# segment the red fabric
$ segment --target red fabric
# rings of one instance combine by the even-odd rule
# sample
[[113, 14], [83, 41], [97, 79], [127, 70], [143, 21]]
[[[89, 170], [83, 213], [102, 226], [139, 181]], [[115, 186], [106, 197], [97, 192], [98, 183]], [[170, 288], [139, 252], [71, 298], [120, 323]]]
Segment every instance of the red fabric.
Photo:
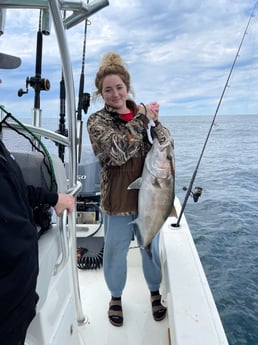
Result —
[[126, 121], [128, 121], [132, 120], [133, 116], [134, 118], [134, 113], [132, 109], [129, 113], [124, 114], [120, 114], [120, 118]]

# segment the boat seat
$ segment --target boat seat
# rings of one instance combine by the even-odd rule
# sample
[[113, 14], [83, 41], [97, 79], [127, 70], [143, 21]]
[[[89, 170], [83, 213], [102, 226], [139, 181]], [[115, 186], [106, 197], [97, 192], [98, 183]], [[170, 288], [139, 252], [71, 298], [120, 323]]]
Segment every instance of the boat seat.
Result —
[[[37, 284], [37, 292], [39, 296], [39, 301], [37, 307], [37, 312], [39, 312], [43, 305], [47, 297], [49, 287], [51, 279], [54, 274], [55, 266], [61, 254], [59, 233], [57, 226], [54, 222], [54, 213], [52, 216], [53, 222], [49, 230], [46, 231], [39, 239], [39, 272]], [[35, 152], [12, 152], [12, 153], [20, 167], [26, 184], [32, 185], [36, 187], [41, 187], [49, 189], [51, 184], [51, 177], [49, 171], [44, 163], [42, 154]], [[65, 168], [58, 156], [51, 156], [53, 168], [55, 173], [56, 184], [54, 189], [60, 192], [65, 193], [67, 190], [67, 182]]]
[[[51, 189], [51, 177], [49, 168], [49, 164], [46, 158], [46, 163], [44, 163], [43, 155], [38, 152], [12, 152], [12, 153], [20, 167], [22, 171], [23, 177], [27, 185], [32, 185], [36, 187], [42, 187], [49, 190]], [[56, 191], [56, 186], [54, 185], [52, 189]]]

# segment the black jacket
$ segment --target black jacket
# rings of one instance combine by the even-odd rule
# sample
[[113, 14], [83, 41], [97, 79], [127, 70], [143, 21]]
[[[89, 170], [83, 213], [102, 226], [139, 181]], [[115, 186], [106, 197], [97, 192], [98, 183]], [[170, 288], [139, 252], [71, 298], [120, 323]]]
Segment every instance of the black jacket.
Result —
[[36, 291], [36, 286], [38, 271], [38, 245], [37, 230], [33, 218], [32, 208], [41, 203], [47, 203], [53, 206], [57, 203], [58, 197], [57, 193], [48, 192], [41, 188], [36, 188], [32, 186], [26, 186], [20, 169], [12, 156], [5, 147], [0, 139], [0, 339], [4, 339], [16, 327], [22, 322], [27, 320], [28, 326], [35, 314], [35, 309], [38, 298]]

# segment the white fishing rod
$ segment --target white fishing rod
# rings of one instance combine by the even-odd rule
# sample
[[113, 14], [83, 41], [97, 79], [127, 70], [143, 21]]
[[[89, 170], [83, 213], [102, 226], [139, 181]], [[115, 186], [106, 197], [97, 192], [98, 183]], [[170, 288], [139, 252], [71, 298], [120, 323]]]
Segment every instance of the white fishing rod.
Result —
[[254, 15], [255, 10], [258, 2], [258, 0], [257, 0], [253, 8], [251, 13], [243, 35], [238, 49], [236, 54], [232, 65], [228, 76], [224, 87], [220, 98], [214, 115], [204, 144], [198, 161], [196, 167], [194, 171], [188, 187], [187, 190], [184, 201], [182, 205], [181, 211], [176, 224], [172, 224], [172, 226], [176, 227], [180, 227], [180, 222], [184, 211], [188, 200], [190, 195], [193, 195], [194, 199], [196, 202], [201, 194], [201, 189], [200, 187], [196, 187], [196, 191], [192, 192], [193, 183], [194, 183], [198, 170], [199, 166], [205, 150], [208, 141], [219, 110], [225, 93], [228, 86], [229, 86], [229, 82], [236, 63], [239, 56], [240, 51], [249, 27], [251, 20]]

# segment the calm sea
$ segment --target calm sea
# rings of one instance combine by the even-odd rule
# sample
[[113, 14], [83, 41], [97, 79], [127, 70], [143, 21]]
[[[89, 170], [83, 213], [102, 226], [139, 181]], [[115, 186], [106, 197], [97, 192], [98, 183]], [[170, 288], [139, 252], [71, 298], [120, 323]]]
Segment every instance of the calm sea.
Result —
[[[220, 314], [230, 345], [258, 345], [258, 339], [258, 176], [258, 116], [226, 116], [218, 115], [214, 125], [198, 170], [194, 185], [202, 187], [204, 192], [196, 204], [190, 196], [186, 206], [185, 213]], [[177, 117], [161, 117], [162, 123], [170, 129], [175, 141], [176, 171], [176, 192], [182, 204], [185, 197], [184, 186], [188, 187], [199, 158], [212, 121], [212, 116], [187, 116]], [[50, 129], [57, 129], [58, 125], [55, 119], [43, 119], [41, 123]], [[84, 123], [84, 135], [87, 136]]]
[[[219, 311], [230, 345], [258, 345], [258, 116], [222, 116], [218, 115], [202, 158], [195, 181], [194, 186], [201, 186], [204, 190], [197, 204], [190, 197], [186, 207], [185, 213]], [[183, 202], [185, 194], [182, 188], [188, 186], [197, 163], [211, 124], [212, 117], [165, 117], [160, 119], [171, 131], [175, 140], [176, 170], [176, 188], [179, 199]]]

